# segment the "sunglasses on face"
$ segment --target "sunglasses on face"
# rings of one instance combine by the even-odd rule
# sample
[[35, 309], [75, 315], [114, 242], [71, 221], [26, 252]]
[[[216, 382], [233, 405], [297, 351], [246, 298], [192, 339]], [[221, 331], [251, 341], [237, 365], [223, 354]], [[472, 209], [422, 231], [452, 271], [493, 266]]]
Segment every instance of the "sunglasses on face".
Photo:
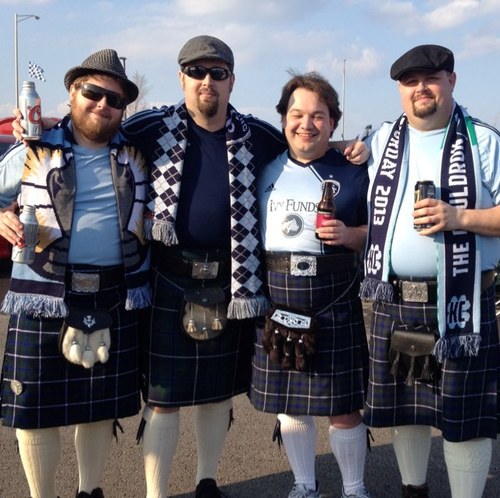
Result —
[[110, 107], [115, 109], [122, 110], [126, 108], [127, 103], [126, 99], [117, 93], [103, 88], [93, 84], [89, 83], [83, 83], [79, 88], [81, 91], [82, 96], [86, 98], [95, 102], [99, 102], [105, 95], [107, 103]]
[[182, 72], [191, 78], [198, 80], [202, 80], [205, 79], [206, 75], [209, 74], [211, 78], [216, 81], [220, 81], [225, 80], [232, 74], [228, 69], [217, 67], [208, 68], [201, 66], [188, 66], [183, 68]]

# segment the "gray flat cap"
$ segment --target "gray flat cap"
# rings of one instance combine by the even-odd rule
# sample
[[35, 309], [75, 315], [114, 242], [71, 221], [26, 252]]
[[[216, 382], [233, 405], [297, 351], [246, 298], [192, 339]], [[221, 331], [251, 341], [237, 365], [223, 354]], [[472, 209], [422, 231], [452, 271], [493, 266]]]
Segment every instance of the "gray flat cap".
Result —
[[178, 62], [181, 67], [191, 63], [197, 60], [208, 59], [219, 60], [225, 62], [228, 66], [231, 72], [233, 72], [234, 66], [234, 57], [232, 51], [229, 46], [220, 39], [207, 35], [201, 35], [188, 40], [179, 52]]

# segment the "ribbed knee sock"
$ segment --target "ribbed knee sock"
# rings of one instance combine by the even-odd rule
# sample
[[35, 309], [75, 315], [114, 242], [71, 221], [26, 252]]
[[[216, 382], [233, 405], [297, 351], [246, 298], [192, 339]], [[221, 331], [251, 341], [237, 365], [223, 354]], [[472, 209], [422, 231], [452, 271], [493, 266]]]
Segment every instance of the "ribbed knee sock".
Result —
[[342, 477], [344, 490], [346, 495], [354, 494], [358, 490], [364, 488], [364, 473], [367, 448], [367, 427], [362, 423], [355, 427], [348, 429], [340, 429], [330, 426], [329, 431], [330, 445], [333, 453], [337, 461]]
[[232, 407], [232, 398], [221, 402], [199, 405], [195, 406], [195, 427], [198, 459], [196, 481], [196, 485], [202, 479], [209, 478], [216, 479], [217, 469], [223, 450], [228, 431], [230, 418], [230, 411]]
[[61, 456], [61, 444], [59, 428], [55, 428], [33, 429], [34, 430], [16, 429], [16, 435], [18, 442], [20, 455], [24, 470], [29, 486], [31, 498], [55, 498], [57, 495], [56, 490], [55, 479], [57, 467]]
[[179, 437], [179, 428], [180, 416], [179, 411], [164, 413], [154, 411], [149, 407], [145, 407], [143, 416], [146, 422], [143, 437], [143, 450], [147, 492], [147, 498], [167, 498], [169, 472], [177, 445]]
[[101, 481], [109, 453], [113, 435], [113, 420], [104, 420], [102, 421], [77, 425], [75, 432], [75, 446], [78, 464], [79, 474], [79, 491], [83, 491], [90, 494], [92, 490], [98, 487]]
[[315, 467], [316, 445], [317, 432], [315, 423], [312, 416], [291, 416], [284, 414], [277, 415], [281, 425], [281, 434], [288, 459], [294, 475], [295, 482], [304, 485], [309, 489], [316, 489]]
[[418, 486], [423, 485], [426, 481], [427, 470], [431, 444], [431, 426], [409, 425], [407, 426], [398, 426], [393, 429], [393, 439], [392, 441], [402, 480], [403, 485], [411, 485]]
[[444, 455], [453, 498], [480, 498], [483, 493], [491, 461], [492, 453], [492, 441], [488, 438], [483, 438], [460, 442], [449, 442], [445, 440], [443, 442]]

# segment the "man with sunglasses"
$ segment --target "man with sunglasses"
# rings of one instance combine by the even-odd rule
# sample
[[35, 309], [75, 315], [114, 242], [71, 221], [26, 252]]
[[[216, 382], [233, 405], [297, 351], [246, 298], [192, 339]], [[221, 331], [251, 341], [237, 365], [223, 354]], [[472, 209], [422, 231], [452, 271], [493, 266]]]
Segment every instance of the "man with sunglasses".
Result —
[[[0, 310], [11, 315], [5, 351], [1, 389], [2, 424], [16, 428], [20, 454], [32, 498], [55, 498], [57, 494], [55, 478], [61, 454], [60, 426], [76, 425], [75, 442], [79, 475], [77, 498], [100, 498], [104, 496], [100, 484], [117, 419], [137, 414], [140, 408], [137, 309], [150, 305], [148, 251], [143, 234], [147, 173], [144, 158], [119, 131], [125, 106], [137, 98], [139, 88], [127, 77], [115, 51], [107, 49], [91, 55], [79, 66], [74, 67], [66, 73], [64, 83], [69, 92], [70, 112], [59, 124], [44, 133], [39, 141], [14, 146], [0, 162], [0, 205], [5, 207], [17, 200], [20, 210], [29, 205], [35, 206], [39, 227], [35, 259], [32, 264], [14, 263], [10, 287]], [[22, 245], [23, 227], [15, 211], [0, 212], [0, 234], [13, 244]], [[69, 352], [60, 343], [63, 331], [72, 336]]]
[[232, 397], [249, 389], [254, 317], [264, 312], [266, 302], [263, 293], [258, 249], [254, 179], [260, 167], [287, 147], [282, 134], [269, 124], [237, 112], [228, 101], [235, 81], [233, 53], [227, 44], [213, 36], [198, 36], [188, 41], [179, 52], [179, 79], [185, 98], [176, 105], [141, 112], [129, 118], [123, 126], [127, 136], [146, 153], [151, 169], [153, 191], [146, 226], [152, 240], [152, 266], [153, 304], [145, 346], [145, 399], [143, 443], [148, 498], [163, 498], [167, 496], [168, 477], [179, 434], [179, 407], [194, 405], [198, 458], [196, 498], [217, 498], [223, 496], [216, 484], [216, 472], [232, 417]]

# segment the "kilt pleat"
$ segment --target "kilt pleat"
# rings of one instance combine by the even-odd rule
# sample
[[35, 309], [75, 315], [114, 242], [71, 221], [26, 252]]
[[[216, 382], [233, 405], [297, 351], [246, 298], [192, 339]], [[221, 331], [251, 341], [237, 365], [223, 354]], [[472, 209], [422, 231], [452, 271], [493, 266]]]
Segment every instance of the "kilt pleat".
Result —
[[138, 364], [139, 360], [136, 311], [125, 311], [126, 288], [122, 282], [94, 294], [67, 292], [66, 299], [68, 305], [91, 309], [101, 308], [109, 310], [112, 317], [111, 342], [108, 361], [103, 364], [97, 362], [91, 370], [68, 362], [59, 351], [59, 332], [63, 324], [63, 318], [35, 318], [25, 315], [12, 315], [9, 322], [2, 373], [1, 392], [1, 409], [2, 423], [8, 426], [25, 429], [55, 427], [132, 416], [138, 413], [140, 406], [139, 375]]
[[228, 320], [226, 329], [221, 336], [205, 341], [196, 341], [181, 330], [181, 310], [183, 306], [182, 280], [170, 280], [153, 267], [153, 304], [146, 328], [147, 332], [145, 337], [143, 367], [143, 397], [146, 402], [155, 406], [170, 407], [187, 406], [221, 401], [247, 391], [250, 383], [254, 320]]
[[464, 357], [445, 360], [441, 367], [441, 378], [436, 382], [427, 383], [416, 380], [413, 387], [406, 386], [404, 380], [396, 380], [390, 373], [389, 352], [391, 335], [396, 323], [436, 327], [436, 306], [421, 304], [374, 304], [370, 343], [370, 375], [366, 408], [364, 414], [366, 424], [375, 427], [385, 427], [416, 424], [433, 426], [441, 430], [444, 438], [449, 441], [456, 442], [482, 437], [495, 438], [500, 429], [500, 352], [497, 323], [494, 307], [494, 285], [481, 294], [481, 343], [479, 353], [476, 357]]
[[265, 412], [324, 416], [346, 414], [363, 408], [368, 370], [368, 350], [361, 303], [358, 297], [359, 285], [357, 270], [310, 277], [299, 277], [273, 272], [267, 272], [269, 291], [273, 303], [306, 310], [313, 310], [317, 312], [318, 329], [316, 339], [316, 353], [308, 371], [282, 370], [279, 365], [271, 361], [262, 346], [263, 322], [257, 328], [252, 367], [252, 380], [250, 399], [255, 408]]

